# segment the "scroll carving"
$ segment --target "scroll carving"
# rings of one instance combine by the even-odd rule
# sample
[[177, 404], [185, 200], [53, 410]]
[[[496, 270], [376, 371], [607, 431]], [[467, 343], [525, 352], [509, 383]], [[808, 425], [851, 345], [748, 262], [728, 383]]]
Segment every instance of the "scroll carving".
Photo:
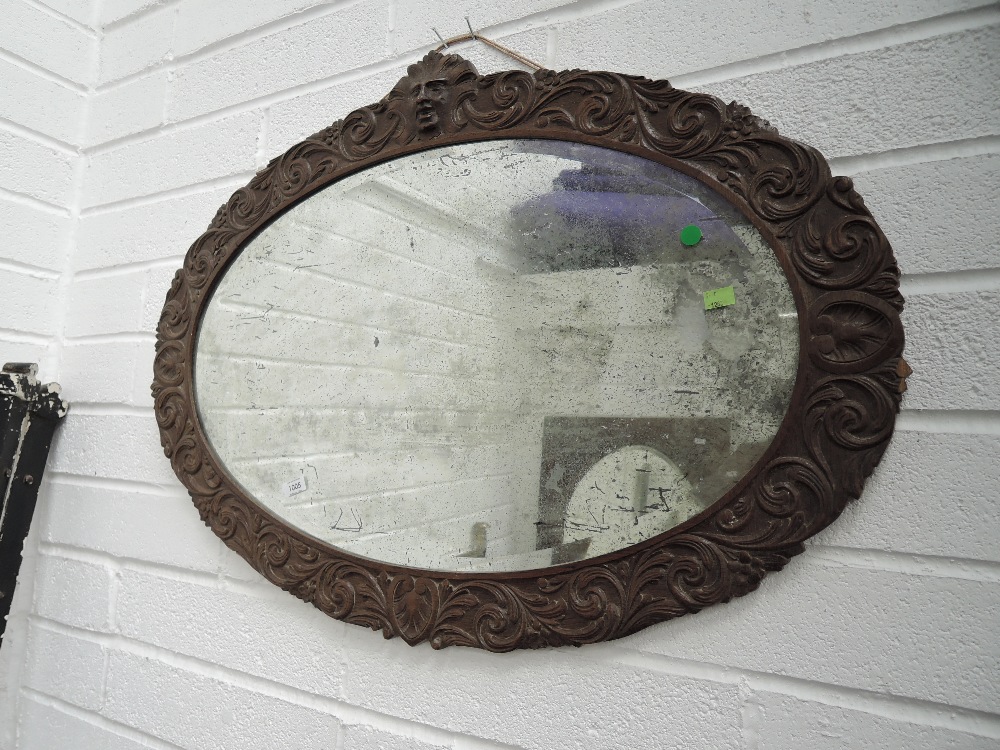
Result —
[[[891, 435], [905, 373], [897, 269], [890, 245], [846, 177], [833, 177], [818, 151], [783, 137], [744, 106], [673, 88], [668, 82], [603, 72], [571, 71], [506, 72], [482, 77], [458, 56], [429, 53], [379, 103], [358, 110], [288, 150], [231, 197], [188, 252], [168, 294], [158, 328], [152, 392], [163, 448], [207, 525], [266, 578], [335, 618], [436, 647], [463, 645], [493, 650], [589, 643], [624, 636], [649, 625], [746, 594], [803, 549], [803, 542], [834, 520], [877, 464]], [[772, 446], [752, 472], [707, 512], [655, 538], [610, 555], [538, 571], [484, 574], [419, 571], [356, 557], [307, 536], [267, 512], [239, 489], [210, 451], [195, 410], [192, 373], [196, 329], [209, 289], [248, 238], [297, 200], [366, 165], [433, 146], [490, 138], [555, 138], [626, 150], [696, 176], [741, 209], [770, 241], [789, 276], [804, 321], [801, 347], [805, 352], [790, 409]]]

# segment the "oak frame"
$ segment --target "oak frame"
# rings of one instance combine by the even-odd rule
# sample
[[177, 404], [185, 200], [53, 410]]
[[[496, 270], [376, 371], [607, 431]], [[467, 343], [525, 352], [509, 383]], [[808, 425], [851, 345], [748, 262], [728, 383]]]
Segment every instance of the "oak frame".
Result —
[[[830, 524], [860, 491], [888, 444], [909, 370], [903, 360], [899, 274], [890, 245], [846, 177], [833, 177], [824, 158], [814, 149], [786, 138], [743, 106], [672, 88], [669, 83], [607, 72], [506, 71], [482, 77], [461, 57], [433, 52], [414, 65], [384, 100], [355, 112], [289, 149], [233, 195], [188, 252], [169, 289], [158, 327], [152, 390], [163, 449], [207, 525], [268, 580], [332, 616], [416, 643], [474, 646], [494, 651], [589, 643], [621, 637], [655, 623], [754, 591], [767, 572], [780, 570], [808, 538]], [[374, 164], [433, 147], [496, 138], [547, 138], [587, 143], [642, 156], [698, 178], [742, 211], [769, 242], [788, 278], [799, 312], [800, 352], [798, 375], [788, 411], [772, 444], [750, 472], [708, 510], [668, 532], [610, 555], [538, 570], [495, 573], [450, 573], [384, 563], [348, 554], [291, 526], [242, 493], [210, 449], [194, 404], [193, 363], [198, 324], [214, 284], [247, 241], [283, 211], [336, 180]]]

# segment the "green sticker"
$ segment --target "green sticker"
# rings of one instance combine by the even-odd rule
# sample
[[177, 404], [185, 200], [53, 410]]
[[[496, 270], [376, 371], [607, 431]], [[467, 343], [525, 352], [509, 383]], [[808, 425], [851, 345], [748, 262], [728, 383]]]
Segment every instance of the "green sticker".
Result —
[[703, 236], [702, 230], [696, 225], [692, 224], [684, 227], [680, 233], [680, 241], [686, 246], [693, 246], [699, 243]]
[[711, 310], [735, 304], [735, 294], [733, 286], [729, 286], [704, 292], [704, 306], [706, 310]]

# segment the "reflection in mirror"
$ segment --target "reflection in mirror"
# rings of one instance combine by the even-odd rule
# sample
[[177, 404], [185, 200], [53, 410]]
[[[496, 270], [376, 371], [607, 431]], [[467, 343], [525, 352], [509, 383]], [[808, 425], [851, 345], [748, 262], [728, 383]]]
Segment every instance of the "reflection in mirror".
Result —
[[[524, 140], [459, 144], [406, 156], [344, 178], [287, 211], [250, 241], [223, 275], [201, 321], [195, 364], [196, 398], [203, 429], [221, 463], [251, 497], [294, 526], [347, 552], [394, 564], [441, 570], [526, 570], [603, 555], [661, 534], [717, 502], [754, 464], [769, 446], [788, 407], [798, 360], [798, 323], [791, 289], [770, 248], [745, 218], [700, 182], [654, 162], [606, 149], [558, 141]], [[707, 310], [704, 293], [732, 286], [734, 303]]]

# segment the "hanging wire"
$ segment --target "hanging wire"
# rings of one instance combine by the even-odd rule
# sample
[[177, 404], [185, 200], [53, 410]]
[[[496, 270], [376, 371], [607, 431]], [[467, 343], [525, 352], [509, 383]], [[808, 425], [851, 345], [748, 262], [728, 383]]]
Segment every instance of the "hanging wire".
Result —
[[492, 48], [526, 66], [536, 71], [542, 69], [541, 65], [505, 46], [474, 32], [468, 17], [464, 17], [470, 32], [445, 40], [433, 26], [431, 29], [442, 43], [434, 51], [441, 52], [447, 49], [452, 45], [468, 41], [480, 42]]

